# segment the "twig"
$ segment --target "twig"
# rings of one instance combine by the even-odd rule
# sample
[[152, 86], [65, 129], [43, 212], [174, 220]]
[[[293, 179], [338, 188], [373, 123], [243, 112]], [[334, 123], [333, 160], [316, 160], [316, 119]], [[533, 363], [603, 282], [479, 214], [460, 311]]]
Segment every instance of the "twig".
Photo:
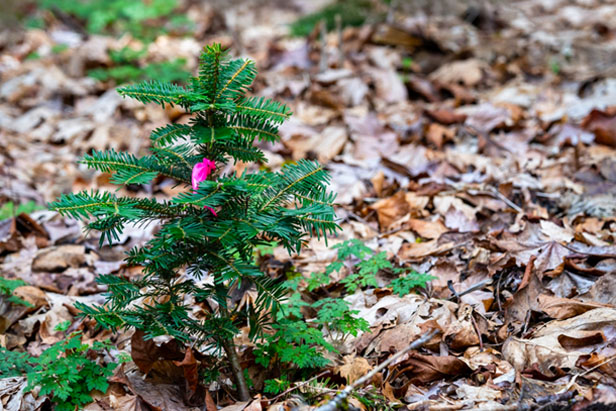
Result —
[[523, 209], [515, 203], [509, 199], [499, 191], [495, 187], [490, 186], [483, 190], [476, 190], [472, 189], [466, 190], [469, 194], [474, 195], [488, 195], [492, 197], [495, 197], [503, 202], [518, 213], [523, 213]]
[[326, 404], [317, 408], [313, 411], [335, 411], [341, 407], [346, 398], [356, 389], [372, 379], [376, 374], [393, 362], [400, 358], [411, 350], [419, 348], [426, 343], [440, 331], [433, 329], [432, 331], [426, 334], [412, 343], [403, 350], [398, 352], [394, 355], [353, 383], [345, 388], [344, 390], [339, 393]]
[[503, 274], [501, 271], [497, 284], [496, 295], [499, 312], [502, 312], [501, 293], [500, 291], [501, 287], [501, 283], [503, 275]]
[[327, 22], [323, 19], [320, 23], [320, 33], [321, 53], [319, 65], [319, 72], [322, 73], [326, 71], [328, 67], [327, 44]]
[[523, 404], [524, 406], [523, 401], [525, 395], [526, 385], [527, 384], [522, 383], [520, 394], [518, 401], [517, 411], [521, 411], [524, 409]]
[[319, 378], [329, 373], [329, 371], [324, 371], [319, 374], [307, 380], [295, 385], [294, 386], [289, 388], [283, 392], [274, 397], [270, 400], [269, 399], [270, 403], [275, 401], [279, 398], [284, 396], [289, 393], [299, 388], [308, 384], [314, 380]]
[[[452, 285], [449, 289], [451, 290], [453, 294], [448, 300], [458, 299], [463, 296], [470, 293], [483, 288], [484, 287], [492, 284], [492, 280], [491, 279], [487, 279], [473, 285], [467, 289], [463, 291], [458, 293], [454, 290], [453, 289], [453, 283], [452, 281]], [[449, 283], [448, 282], [448, 286], [449, 288]]]
[[395, 19], [395, 13], [398, 6], [398, 0], [392, 0], [389, 5], [386, 19], [386, 23], [389, 24], [393, 24]]
[[579, 373], [573, 376], [573, 377], [570, 381], [565, 388], [564, 388], [559, 392], [556, 394], [561, 394], [567, 392], [573, 385], [577, 379], [578, 377], [587, 375], [589, 373], [614, 360], [616, 359], [616, 355], [614, 355], [582, 373]]
[[343, 68], [345, 57], [344, 59], [343, 42], [342, 19], [340, 14], [335, 14], [335, 21], [337, 34], [338, 44], [338, 68]]
[[470, 315], [470, 319], [472, 324], [479, 339], [480, 351], [483, 352], [484, 348], [481, 332], [480, 331], [476, 321], [473, 316], [473, 312], [471, 311]]
[[548, 397], [538, 398], [536, 401], [537, 404], [544, 404], [539, 407], [534, 410], [536, 411], [542, 411], [550, 409], [554, 409], [557, 404], [561, 404], [565, 402], [569, 402], [574, 396], [575, 392], [567, 392], [559, 394], [553, 395], [546, 396]]

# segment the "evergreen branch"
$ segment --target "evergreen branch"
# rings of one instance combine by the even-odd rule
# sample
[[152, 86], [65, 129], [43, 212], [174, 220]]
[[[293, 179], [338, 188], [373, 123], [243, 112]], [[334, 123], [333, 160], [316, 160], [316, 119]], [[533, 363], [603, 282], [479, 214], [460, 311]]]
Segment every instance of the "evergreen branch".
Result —
[[255, 127], [239, 126], [229, 126], [230, 129], [233, 129], [251, 136], [256, 135], [261, 136], [265, 136], [269, 137], [268, 141], [274, 141], [279, 138], [278, 134], [260, 129]]
[[245, 115], [262, 118], [280, 123], [281, 123], [288, 119], [292, 114], [286, 105], [280, 103], [269, 99], [252, 97], [239, 101], [236, 107], [238, 113]]
[[118, 93], [123, 96], [133, 98], [143, 103], [154, 102], [163, 106], [166, 104], [180, 104], [182, 99], [187, 94], [187, 90], [180, 86], [170, 83], [155, 81], [148, 81], [139, 84], [129, 85], [118, 89]]
[[151, 142], [153, 146], [165, 146], [171, 144], [181, 137], [189, 134], [192, 129], [190, 126], [182, 124], [170, 124], [163, 127], [158, 128], [152, 131], [150, 138]]
[[[138, 173], [131, 176], [127, 179], [123, 181], [120, 179], [114, 178], [114, 182], [119, 183], [123, 183], [127, 185], [130, 184], [141, 184], [143, 180], [150, 181], [158, 175], [158, 173], [153, 174], [152, 176], [151, 172], [146, 171], [142, 171]], [[117, 173], [116, 176], [117, 178]]]
[[186, 160], [186, 158], [179, 153], [171, 149], [163, 147], [162, 147], [157, 148], [152, 150], [159, 153], [165, 153], [170, 155], [171, 157], [176, 158], [182, 162], [189, 170], [192, 169], [192, 165]]
[[[264, 210], [281, 198], [290, 190], [297, 186], [304, 181], [308, 180], [311, 177], [324, 170], [322, 167], [308, 161], [302, 159], [297, 165], [301, 167], [308, 165], [312, 165], [314, 167], [312, 169], [308, 169], [304, 174], [300, 174], [290, 181], [281, 189], [270, 199], [261, 207], [259, 211], [263, 211]], [[287, 167], [287, 172], [289, 169]]]
[[[91, 168], [97, 169], [99, 171], [109, 173], [118, 173], [114, 178], [113, 182], [125, 184], [130, 180], [134, 183], [144, 184], [161, 174], [186, 183], [190, 183], [187, 174], [190, 167], [181, 174], [175, 172], [175, 166], [165, 167], [159, 164], [159, 161], [155, 157], [149, 156], [138, 158], [131, 154], [114, 152], [114, 150], [100, 151], [95, 151], [90, 155], [85, 155], [80, 162]], [[133, 173], [139, 175], [132, 180]], [[164, 150], [162, 147], [158, 150]]]
[[252, 279], [253, 282], [259, 292], [259, 296], [256, 302], [256, 305], [260, 306], [264, 309], [269, 308], [274, 304], [279, 308], [283, 306], [286, 290], [282, 286], [274, 287], [274, 280], [264, 277], [257, 277]]
[[[248, 59], [244, 60], [240, 67], [235, 71], [225, 83], [215, 96], [211, 104], [215, 104], [218, 99], [231, 87], [238, 78], [248, 67], [249, 70], [254, 63]], [[240, 86], [242, 85], [240, 82]]]

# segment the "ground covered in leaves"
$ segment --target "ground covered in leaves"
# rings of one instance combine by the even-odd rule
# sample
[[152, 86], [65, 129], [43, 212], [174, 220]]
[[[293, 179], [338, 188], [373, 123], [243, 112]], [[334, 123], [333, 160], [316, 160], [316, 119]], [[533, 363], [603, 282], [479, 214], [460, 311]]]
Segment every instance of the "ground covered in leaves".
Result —
[[[388, 286], [394, 274], [382, 269], [376, 283], [346, 295], [340, 281], [353, 270], [352, 264], [331, 276], [328, 284], [302, 296], [310, 302], [326, 296], [344, 298], [369, 324], [369, 331], [343, 341], [315, 380], [282, 396], [265, 394], [248, 338], [238, 335], [242, 363], [254, 383], [255, 401], [237, 404], [228, 385], [211, 383], [204, 395], [207, 410], [282, 410], [307, 402], [316, 405], [434, 328], [440, 333], [381, 372], [351, 402], [357, 408], [448, 409], [583, 409], [592, 404], [616, 403], [616, 149], [616, 5], [598, 1], [438, 2], [428, 7], [382, 7], [385, 18], [321, 35], [318, 29], [306, 37], [291, 37], [287, 25], [318, 6], [295, 2], [262, 2], [258, 8], [240, 2], [223, 6], [185, 3], [183, 11], [194, 23], [189, 37], [171, 32], [155, 37], [137, 63], [143, 65], [181, 58], [194, 70], [202, 46], [219, 40], [236, 54], [254, 59], [260, 71], [253, 93], [285, 101], [295, 114], [281, 129], [282, 143], [265, 147], [271, 169], [301, 158], [317, 159], [330, 169], [343, 234], [328, 243], [313, 240], [306, 252], [290, 259], [277, 248], [263, 260], [263, 267], [275, 278], [291, 268], [305, 276], [322, 271], [337, 256], [331, 245], [356, 237], [377, 252], [385, 251], [395, 267], [404, 266], [436, 277], [426, 288], [399, 298]], [[0, 35], [0, 204], [45, 204], [63, 193], [90, 188], [116, 189], [105, 174], [91, 172], [76, 163], [85, 152], [110, 148], [138, 153], [147, 148], [149, 131], [170, 121], [185, 122], [189, 116], [176, 108], [146, 107], [118, 96], [113, 78], [101, 81], [87, 75], [90, 70], [112, 66], [109, 51], [137, 44], [131, 36], [89, 35], [73, 21], [47, 14], [48, 29], [4, 30]], [[42, 209], [0, 220], [0, 271], [3, 277], [26, 282], [13, 293], [30, 306], [3, 300], [0, 306], [0, 346], [37, 356], [67, 334], [56, 326], [69, 323], [68, 331], [82, 330], [84, 343], [111, 339], [113, 346], [105, 350], [106, 362], [131, 352], [133, 358], [116, 369], [106, 393], [100, 392], [86, 409], [182, 410], [197, 409], [186, 394], [195, 358], [183, 354], [168, 340], [145, 341], [132, 331], [102, 332], [78, 315], [74, 302], [104, 302], [103, 287], [95, 282], [96, 272], [138, 277], [140, 268], [123, 265], [124, 251], [150, 237], [156, 225], [127, 229], [117, 247], [99, 249], [96, 234], [84, 236], [79, 224]], [[29, 410], [45, 406], [44, 396], [24, 393], [25, 378], [0, 378], [0, 402], [7, 410]], [[144, 191], [128, 193], [164, 198], [183, 189], [160, 177]]]

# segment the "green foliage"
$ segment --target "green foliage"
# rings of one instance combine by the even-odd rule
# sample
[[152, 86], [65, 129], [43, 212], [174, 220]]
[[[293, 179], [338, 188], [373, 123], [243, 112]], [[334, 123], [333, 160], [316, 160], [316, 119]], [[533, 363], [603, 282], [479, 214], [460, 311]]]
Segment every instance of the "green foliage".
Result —
[[[329, 336], [332, 342], [339, 344], [349, 335], [357, 336], [360, 331], [366, 331], [370, 328], [367, 321], [356, 316], [358, 312], [350, 309], [347, 302], [338, 298], [323, 298], [311, 303], [302, 300], [301, 295], [298, 291], [300, 276], [286, 282], [287, 286], [294, 291], [286, 303], [283, 310], [279, 311], [277, 320], [272, 326], [274, 333], [265, 336], [254, 352], [257, 362], [265, 367], [286, 370], [280, 379], [266, 380], [266, 388], [273, 390], [277, 387], [280, 391], [285, 390], [283, 382], [287, 381], [294, 370], [307, 370], [321, 368], [329, 364], [329, 360], [324, 357], [325, 352], [337, 353], [338, 349], [324, 336]], [[302, 312], [301, 307], [309, 308], [317, 313], [315, 318], [307, 319]]]
[[51, 49], [52, 53], [57, 54], [59, 54], [63, 52], [69, 48], [68, 45], [64, 44], [54, 44]]
[[25, 203], [18, 205], [16, 209], [13, 202], [9, 201], [3, 205], [0, 209], [0, 220], [2, 220], [16, 216], [23, 213], [29, 214], [35, 211], [44, 209], [44, 207], [38, 205], [33, 201], [29, 201]]
[[342, 27], [353, 26], [360, 26], [369, 18], [381, 17], [379, 13], [375, 13], [373, 1], [368, 0], [339, 0], [334, 3], [326, 6], [317, 12], [307, 15], [294, 22], [291, 26], [291, 33], [295, 36], [308, 36], [314, 29], [315, 25], [324, 20], [328, 31], [330, 31], [336, 28], [336, 15], [340, 16]]
[[276, 395], [286, 390], [291, 386], [291, 382], [284, 377], [279, 378], [266, 380], [263, 389], [264, 393], [268, 394], [272, 394]]
[[56, 404], [55, 410], [71, 411], [93, 401], [90, 394], [92, 390], [106, 391], [108, 387], [107, 379], [111, 376], [117, 364], [111, 363], [103, 366], [88, 357], [88, 351], [105, 349], [111, 347], [106, 343], [96, 342], [91, 346], [81, 343], [81, 334], [76, 333], [48, 348], [37, 358], [33, 358], [29, 360], [34, 366], [27, 370], [28, 383], [26, 390], [31, 390], [36, 387], [40, 387], [39, 395], [49, 395]]
[[39, 395], [49, 395], [56, 405], [55, 409], [73, 411], [76, 407], [80, 408], [84, 405], [92, 402], [91, 391], [95, 389], [104, 392], [108, 389], [108, 380], [117, 364], [113, 363], [102, 365], [91, 359], [91, 352], [110, 348], [109, 343], [95, 342], [92, 346], [81, 343], [81, 333], [74, 333], [64, 340], [60, 341], [48, 348], [37, 358], [23, 352], [10, 351], [0, 346], [0, 356], [4, 359], [0, 363], [0, 377], [4, 378], [9, 377], [26, 375], [28, 380], [25, 390], [30, 391], [36, 387], [40, 387]]
[[[173, 18], [179, 16], [173, 13], [178, 5], [177, 0], [136, 0], [132, 1], [116, 0], [38, 0], [39, 6], [45, 9], [63, 12], [83, 21], [89, 33], [120, 33], [129, 32], [135, 37], [147, 41], [152, 39], [162, 31], [158, 24], [151, 23], [161, 18], [170, 18], [176, 24], [186, 25], [186, 20]], [[166, 31], [164, 26], [162, 32]]]
[[128, 47], [125, 47], [119, 50], [112, 50], [108, 53], [114, 65], [111, 67], [93, 69], [88, 71], [88, 76], [101, 81], [113, 80], [118, 84], [140, 81], [150, 78], [155, 78], [163, 82], [174, 82], [183, 83], [190, 77], [190, 73], [185, 69], [186, 59], [177, 59], [167, 62], [150, 63], [145, 65], [140, 65], [139, 60], [147, 55], [147, 49], [135, 50]]
[[419, 273], [413, 270], [407, 272], [403, 269], [399, 269], [394, 271], [402, 275], [391, 281], [390, 286], [395, 294], [402, 296], [410, 293], [413, 289], [425, 287], [428, 282], [437, 278], [431, 275], [423, 273]]
[[550, 69], [554, 75], [559, 75], [561, 71], [561, 65], [559, 61], [557, 59], [553, 58], [550, 62], [549, 67], [550, 65]]
[[390, 284], [393, 292], [402, 296], [409, 293], [415, 288], [423, 288], [430, 280], [437, 278], [427, 274], [421, 274], [404, 267], [395, 267], [387, 259], [385, 252], [376, 253], [357, 239], [350, 239], [333, 247], [338, 249], [337, 259], [327, 266], [324, 273], [313, 273], [308, 281], [308, 290], [312, 291], [324, 284], [328, 284], [330, 274], [336, 271], [340, 271], [347, 263], [355, 267], [341, 282], [349, 293], [355, 292], [358, 288], [377, 287], [376, 275], [381, 271], [386, 271], [399, 275]]
[[[189, 124], [171, 124], [154, 130], [151, 135], [151, 154], [143, 157], [114, 151], [92, 152], [81, 160], [86, 166], [111, 174], [115, 184], [147, 185], [157, 176], [173, 179], [186, 187], [184, 191], [167, 202], [146, 198], [119, 197], [108, 192], [95, 191], [64, 195], [49, 206], [63, 215], [86, 220], [88, 229], [101, 232], [101, 244], [105, 241], [113, 245], [128, 223], [145, 223], [156, 221], [160, 228], [154, 237], [144, 245], [131, 250], [126, 260], [128, 264], [143, 266], [143, 277], [133, 280], [110, 275], [100, 275], [97, 280], [108, 287], [107, 303], [103, 306], [78, 305], [79, 309], [106, 328], [132, 327], [144, 330], [147, 338], [168, 334], [182, 342], [208, 345], [216, 349], [226, 349], [241, 326], [249, 325], [251, 339], [256, 341], [262, 339], [266, 330], [292, 335], [292, 341], [315, 341], [322, 336], [318, 329], [281, 323], [272, 324], [284, 308], [285, 286], [264, 275], [255, 262], [255, 251], [276, 241], [290, 252], [300, 252], [308, 237], [332, 234], [338, 230], [332, 203], [336, 197], [326, 190], [330, 175], [318, 163], [304, 160], [286, 165], [278, 172], [259, 171], [223, 175], [216, 171], [194, 189], [190, 187], [192, 168], [206, 158], [215, 162], [217, 171], [230, 161], [265, 162], [265, 156], [255, 141], [278, 141], [278, 126], [291, 114], [286, 105], [263, 98], [247, 97], [246, 93], [256, 75], [254, 62], [242, 59], [231, 60], [219, 44], [204, 48], [198, 76], [189, 80], [186, 87], [155, 80], [121, 88], [119, 93], [146, 103], [178, 105], [194, 115]], [[230, 296], [234, 291], [255, 288], [257, 297], [241, 311]], [[214, 302], [211, 313], [203, 318], [192, 317], [191, 299], [206, 305]], [[199, 282], [207, 274], [213, 278], [213, 282]], [[149, 303], [134, 304], [137, 300]]]
[[37, 51], [32, 51], [34, 52], [30, 52], [25, 58], [26, 62], [28, 60], [35, 60], [40, 59], [41, 56], [40, 55]]
[[329, 333], [338, 332], [342, 334], [343, 338], [347, 335], [357, 336], [359, 331], [367, 331], [369, 328], [369, 324], [365, 319], [356, 317], [357, 311], [349, 309], [349, 303], [341, 299], [329, 298], [323, 298], [312, 304], [311, 307], [318, 310], [318, 314], [315, 323], [319, 324], [328, 329]]
[[3, 297], [7, 301], [11, 303], [16, 304], [27, 306], [32, 306], [31, 304], [24, 300], [14, 295], [13, 294], [15, 289], [26, 284], [23, 280], [19, 279], [7, 279], [3, 277], [0, 277], [0, 297]]
[[396, 410], [401, 408], [402, 404], [400, 403], [393, 403], [378, 392], [378, 390], [373, 387], [370, 387], [366, 390], [362, 390], [359, 392], [355, 392], [350, 395], [355, 398], [364, 405], [363, 406], [370, 410], [391, 411]]
[[270, 326], [274, 329], [275, 333], [271, 335], [267, 335], [265, 339], [255, 350], [256, 362], [265, 367], [275, 364], [285, 364], [289, 366], [294, 366], [300, 369], [307, 368], [319, 368], [326, 365], [330, 362], [324, 358], [321, 350], [325, 349], [332, 352], [336, 352], [336, 350], [324, 337], [322, 331], [315, 327], [311, 326], [303, 320], [283, 318]]
[[34, 359], [27, 353], [7, 350], [6, 348], [0, 346], [0, 358], [3, 358], [0, 362], [0, 378], [5, 378], [24, 375], [31, 371], [34, 367]]
[[[315, 369], [328, 365], [328, 360], [324, 357], [325, 352], [337, 353], [335, 346], [342, 343], [349, 335], [357, 336], [360, 331], [368, 331], [369, 325], [365, 319], [357, 317], [358, 311], [351, 310], [348, 302], [340, 298], [327, 297], [318, 299], [311, 303], [304, 300], [300, 291], [300, 285], [303, 278], [299, 275], [287, 280], [286, 285], [292, 292], [282, 310], [279, 311], [276, 323], [271, 326], [274, 332], [266, 335], [255, 351], [256, 361], [265, 367], [286, 370], [280, 379], [267, 380], [266, 387], [272, 393], [284, 390], [285, 384], [294, 370]], [[350, 272], [340, 283], [344, 285], [347, 292], [354, 292], [360, 288], [377, 287], [377, 274], [383, 270], [399, 275], [390, 284], [394, 293], [404, 295], [419, 287], [425, 287], [426, 283], [436, 277], [425, 274], [420, 274], [406, 268], [396, 268], [387, 260], [385, 252], [376, 253], [359, 240], [352, 239], [334, 246], [337, 251], [337, 259], [328, 265], [324, 272], [312, 273], [306, 282], [306, 291], [312, 292], [329, 283], [332, 273], [339, 271], [345, 267], [353, 267]], [[316, 313], [314, 318], [306, 318], [304, 312]]]

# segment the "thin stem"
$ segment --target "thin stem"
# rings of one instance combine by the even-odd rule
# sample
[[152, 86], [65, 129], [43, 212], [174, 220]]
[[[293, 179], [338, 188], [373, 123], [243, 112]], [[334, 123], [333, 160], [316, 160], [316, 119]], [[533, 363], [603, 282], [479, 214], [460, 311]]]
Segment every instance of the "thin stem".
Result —
[[[231, 366], [232, 372], [238, 389], [238, 393], [241, 401], [249, 401], [251, 397], [244, 374], [243, 370], [241, 366], [234, 342], [232, 338], [221, 338], [220, 342], [225, 352]], [[221, 305], [219, 309], [221, 314], [227, 318], [230, 317], [227, 309]]]
[[249, 401], [251, 398], [243, 371], [240, 364], [238, 355], [235, 349], [235, 345], [232, 339], [223, 339], [221, 342], [225, 351], [233, 372], [234, 378], [238, 388], [239, 398], [240, 396], [241, 401]]

